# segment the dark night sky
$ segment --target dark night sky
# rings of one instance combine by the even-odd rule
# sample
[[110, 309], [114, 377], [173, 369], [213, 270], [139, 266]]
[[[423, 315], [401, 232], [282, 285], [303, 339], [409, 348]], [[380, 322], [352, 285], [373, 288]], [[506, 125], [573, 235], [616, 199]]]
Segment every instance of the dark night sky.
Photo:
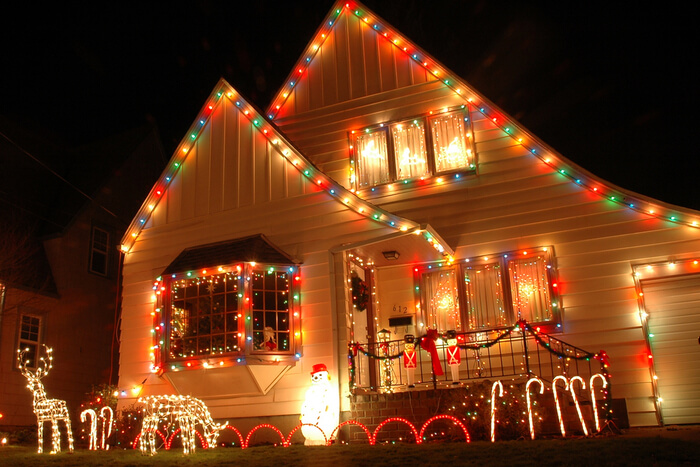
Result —
[[[553, 2], [469, 1], [365, 0], [367, 6], [566, 157], [599, 176], [622, 187], [678, 205], [700, 209], [700, 199], [694, 178], [698, 155], [695, 111], [698, 95], [694, 64], [697, 60], [697, 29], [688, 11], [664, 1], [647, 10], [638, 3], [617, 6], [616, 2]], [[263, 110], [332, 6], [332, 1], [301, 1], [284, 3], [267, 0], [247, 2], [196, 1], [187, 2], [115, 2], [105, 5], [61, 3], [47, 8], [23, 3], [13, 15], [5, 15], [0, 32], [0, 115], [23, 125], [63, 137], [73, 144], [87, 143], [152, 120], [157, 123], [167, 155], [172, 152], [221, 76]]]

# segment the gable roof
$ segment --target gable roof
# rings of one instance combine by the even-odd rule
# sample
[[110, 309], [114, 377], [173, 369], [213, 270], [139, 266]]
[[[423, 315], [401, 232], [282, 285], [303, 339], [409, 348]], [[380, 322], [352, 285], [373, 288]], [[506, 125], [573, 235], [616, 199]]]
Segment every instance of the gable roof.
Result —
[[189, 130], [178, 146], [157, 183], [152, 189], [126, 231], [121, 243], [122, 252], [129, 252], [156, 206], [163, 197], [170, 184], [200, 136], [207, 123], [213, 116], [217, 107], [226, 99], [230, 100], [242, 117], [250, 121], [255, 129], [268, 140], [279, 154], [311, 183], [323, 190], [346, 209], [350, 210], [366, 218], [401, 232], [414, 232], [419, 234], [441, 254], [450, 257], [454, 252], [435, 231], [428, 226], [421, 226], [417, 222], [394, 214], [358, 197], [355, 193], [345, 188], [320, 170], [298, 149], [283, 135], [281, 131], [258, 111], [255, 106], [248, 102], [225, 80], [221, 79], [209, 96]]
[[[385, 21], [358, 1], [336, 1], [267, 109], [267, 117], [273, 121], [293, 113], [293, 98], [297, 89], [310, 86], [309, 81], [314, 72], [314, 65], [328, 44], [333, 44], [333, 37], [342, 21], [353, 22], [362, 28], [373, 30], [378, 36], [377, 42], [384, 41], [424, 70], [435, 82], [440, 81], [468, 105], [478, 111], [507, 137], [511, 138], [526, 149], [542, 163], [571, 182], [610, 201], [653, 218], [698, 228], [700, 224], [700, 213], [692, 209], [671, 205], [617, 186], [594, 175], [563, 156], [532, 134], [515, 120], [454, 73], [400, 33]], [[389, 187], [376, 187], [373, 196], [379, 195]], [[432, 183], [442, 183], [441, 179], [434, 177]]]

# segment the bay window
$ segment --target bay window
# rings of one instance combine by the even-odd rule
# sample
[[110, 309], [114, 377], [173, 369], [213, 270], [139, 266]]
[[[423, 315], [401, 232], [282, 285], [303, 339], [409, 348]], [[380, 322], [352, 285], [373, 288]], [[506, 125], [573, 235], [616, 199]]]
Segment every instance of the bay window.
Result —
[[294, 297], [299, 295], [295, 291], [294, 278], [298, 278], [297, 266], [263, 265], [255, 263], [241, 263], [232, 265], [201, 270], [196, 274], [192, 271], [164, 276], [162, 280], [162, 294], [156, 310], [162, 314], [161, 326], [156, 325], [156, 339], [161, 341], [163, 347], [157, 360], [176, 370], [186, 362], [190, 368], [196, 360], [203, 362], [214, 360], [219, 363], [245, 362], [245, 357], [255, 355], [263, 359], [265, 355], [272, 355], [278, 362], [280, 356], [293, 357], [296, 348], [300, 347], [299, 312]]
[[357, 186], [362, 187], [373, 186], [390, 181], [389, 161], [387, 149], [387, 137], [385, 129], [376, 131], [367, 131], [358, 136], [355, 140], [355, 149], [357, 156], [357, 171], [358, 175]]

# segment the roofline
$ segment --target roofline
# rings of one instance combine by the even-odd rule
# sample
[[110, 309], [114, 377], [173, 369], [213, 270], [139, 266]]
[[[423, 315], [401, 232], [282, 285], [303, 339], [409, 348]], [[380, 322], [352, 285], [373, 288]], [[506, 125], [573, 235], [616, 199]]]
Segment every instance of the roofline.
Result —
[[293, 90], [299, 76], [304, 74], [331, 30], [335, 27], [338, 17], [342, 14], [353, 15], [360, 18], [381, 36], [407, 55], [457, 94], [469, 105], [474, 107], [496, 126], [548, 166], [581, 187], [622, 206], [654, 218], [700, 229], [700, 211], [667, 203], [620, 187], [597, 176], [565, 157], [541, 140], [457, 75], [429, 54], [409, 40], [387, 22], [357, 0], [337, 0], [323, 21], [268, 107], [266, 114], [270, 120], [274, 120], [276, 114]]

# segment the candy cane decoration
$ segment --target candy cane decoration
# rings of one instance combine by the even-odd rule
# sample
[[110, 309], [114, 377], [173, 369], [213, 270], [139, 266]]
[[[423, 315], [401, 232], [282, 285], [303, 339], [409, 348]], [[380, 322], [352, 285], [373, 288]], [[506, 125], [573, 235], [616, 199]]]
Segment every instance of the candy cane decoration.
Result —
[[[101, 409], [100, 414], [101, 419], [102, 417], [102, 429], [101, 448], [105, 450], [109, 449], [108, 441], [106, 445], [106, 443], [111, 435], [112, 427], [113, 415], [113, 411], [110, 406], [106, 406]], [[105, 417], [105, 411], [108, 414]], [[107, 432], [105, 436], [105, 431]]]
[[88, 415], [90, 416], [90, 425], [89, 446], [89, 450], [97, 450], [97, 419], [96, 412], [92, 409], [85, 409], [80, 415], [81, 422], [85, 423]]
[[501, 381], [497, 381], [492, 385], [491, 398], [491, 441], [495, 443], [495, 395], [496, 387], [500, 388], [499, 389], [499, 393], [498, 397], [503, 397], [503, 386]]
[[585, 436], [588, 436], [588, 430], [582, 414], [578, 400], [574, 388], [574, 382], [579, 381], [581, 385], [581, 389], [584, 390], [586, 388], [584, 380], [579, 376], [575, 376], [570, 379], [569, 388], [580, 419]]
[[601, 430], [598, 413], [594, 388], [594, 382], [596, 378], [600, 378], [603, 384], [602, 387], [604, 390], [608, 384], [606, 378], [601, 374], [593, 374], [590, 379], [589, 384], [591, 395], [591, 399], [596, 429], [596, 432], [599, 432]]
[[531, 437], [533, 441], [535, 438], [535, 433], [533, 419], [532, 414], [531, 401], [530, 390], [529, 390], [531, 383], [535, 382], [539, 384], [540, 388], [539, 394], [544, 394], [544, 384], [538, 377], [534, 377], [527, 381], [526, 388], [526, 392], [528, 415], [529, 425]]
[[562, 435], [564, 438], [566, 435], [566, 433], [561, 411], [560, 405], [557, 392], [557, 381], [562, 380], [565, 385], [564, 391], [568, 390], [569, 384], [566, 377], [559, 375], [554, 378], [552, 382], [552, 389], [553, 393], [559, 421]]

